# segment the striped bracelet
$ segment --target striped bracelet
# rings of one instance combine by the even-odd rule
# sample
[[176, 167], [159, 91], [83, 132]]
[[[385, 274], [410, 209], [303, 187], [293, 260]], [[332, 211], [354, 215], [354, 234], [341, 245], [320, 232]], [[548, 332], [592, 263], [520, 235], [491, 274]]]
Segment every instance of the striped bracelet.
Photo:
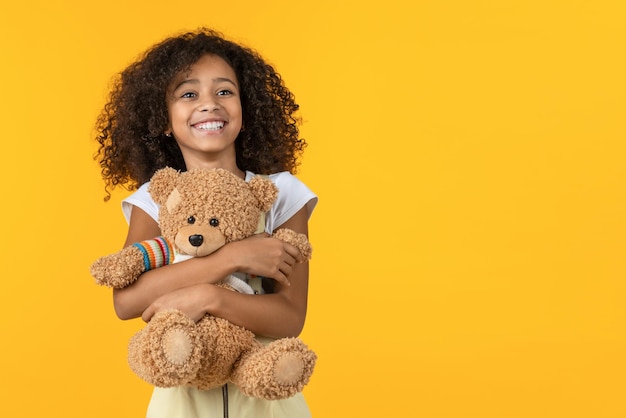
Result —
[[174, 259], [174, 248], [166, 238], [161, 236], [156, 238], [132, 244], [132, 245], [140, 250], [143, 256], [145, 271], [164, 266], [172, 263]]

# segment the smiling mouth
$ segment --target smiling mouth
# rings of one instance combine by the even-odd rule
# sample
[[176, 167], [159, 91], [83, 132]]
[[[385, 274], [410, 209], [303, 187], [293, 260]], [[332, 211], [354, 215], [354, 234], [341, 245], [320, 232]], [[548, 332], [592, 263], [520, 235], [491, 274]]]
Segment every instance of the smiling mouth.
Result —
[[200, 130], [207, 131], [215, 131], [223, 128], [226, 122], [222, 121], [211, 121], [209, 122], [204, 122], [193, 125], [195, 128]]

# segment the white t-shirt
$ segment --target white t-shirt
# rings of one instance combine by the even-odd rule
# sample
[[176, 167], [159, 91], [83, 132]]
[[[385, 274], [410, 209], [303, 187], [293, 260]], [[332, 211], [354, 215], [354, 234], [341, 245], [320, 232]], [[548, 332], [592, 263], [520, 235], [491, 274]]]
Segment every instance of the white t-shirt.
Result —
[[[318, 199], [316, 195], [302, 182], [289, 172], [282, 172], [269, 175], [269, 179], [276, 185], [279, 190], [277, 199], [268, 213], [266, 217], [266, 232], [271, 233], [278, 227], [289, 219], [303, 207], [306, 206], [308, 218], [310, 217], [317, 203]], [[154, 202], [148, 192], [148, 187], [149, 183], [145, 183], [139, 189], [122, 201], [122, 210], [127, 222], [130, 222], [132, 206], [136, 206], [144, 211], [158, 223], [159, 205]], [[245, 181], [250, 181], [256, 174], [246, 171]]]

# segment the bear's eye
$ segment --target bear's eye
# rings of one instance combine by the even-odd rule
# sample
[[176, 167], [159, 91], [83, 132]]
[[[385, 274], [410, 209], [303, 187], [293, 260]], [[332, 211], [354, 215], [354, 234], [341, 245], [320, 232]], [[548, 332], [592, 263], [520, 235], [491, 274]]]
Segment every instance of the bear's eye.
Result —
[[213, 227], [217, 227], [219, 224], [219, 220], [215, 218], [211, 218], [209, 222], [209, 225]]
[[187, 220], [188, 223], [190, 224], [194, 224], [196, 220], [194, 216], [190, 216]]

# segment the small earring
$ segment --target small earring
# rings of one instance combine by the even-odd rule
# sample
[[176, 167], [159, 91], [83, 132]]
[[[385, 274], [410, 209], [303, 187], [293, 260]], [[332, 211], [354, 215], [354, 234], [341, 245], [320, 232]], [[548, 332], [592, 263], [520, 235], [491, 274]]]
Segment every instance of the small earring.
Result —
[[172, 133], [170, 132], [165, 132], [164, 135], [169, 138], [170, 138], [172, 137]]

